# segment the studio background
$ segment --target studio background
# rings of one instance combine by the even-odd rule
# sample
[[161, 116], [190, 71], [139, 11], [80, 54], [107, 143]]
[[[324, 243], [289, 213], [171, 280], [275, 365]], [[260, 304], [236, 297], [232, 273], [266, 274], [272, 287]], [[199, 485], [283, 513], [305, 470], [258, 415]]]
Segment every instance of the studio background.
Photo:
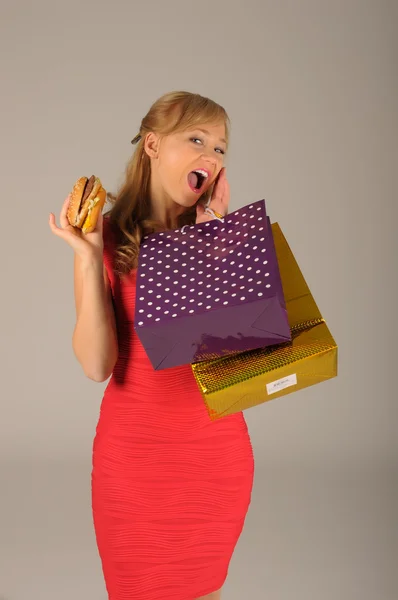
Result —
[[397, 208], [398, 4], [392, 0], [210, 1], [130, 2], [3, 1], [1, 5], [0, 57], [2, 78], [1, 111], [1, 254], [0, 535], [0, 600], [106, 599], [91, 519], [90, 490], [91, 448], [104, 386], [85, 379], [70, 347], [74, 324], [73, 251], [49, 231], [48, 213], [58, 212], [74, 181], [81, 175], [99, 174], [106, 188], [115, 191], [120, 183], [141, 120], [153, 101], [167, 91], [182, 89], [207, 95], [225, 106], [232, 120], [232, 141], [226, 169], [231, 186], [231, 210], [264, 197], [271, 220], [279, 222], [339, 348], [339, 377], [245, 412], [255, 453], [256, 473], [251, 507], [231, 567], [222, 600], [336, 600], [395, 600], [398, 596], [398, 458], [396, 365], [397, 301]]

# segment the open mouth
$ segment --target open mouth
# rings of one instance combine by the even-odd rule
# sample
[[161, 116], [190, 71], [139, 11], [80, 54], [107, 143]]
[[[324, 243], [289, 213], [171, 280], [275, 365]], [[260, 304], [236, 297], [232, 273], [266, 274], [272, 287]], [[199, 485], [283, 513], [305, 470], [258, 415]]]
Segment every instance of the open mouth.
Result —
[[210, 174], [204, 170], [200, 169], [192, 171], [188, 174], [188, 183], [192, 191], [196, 193], [200, 193], [204, 188], [207, 180]]

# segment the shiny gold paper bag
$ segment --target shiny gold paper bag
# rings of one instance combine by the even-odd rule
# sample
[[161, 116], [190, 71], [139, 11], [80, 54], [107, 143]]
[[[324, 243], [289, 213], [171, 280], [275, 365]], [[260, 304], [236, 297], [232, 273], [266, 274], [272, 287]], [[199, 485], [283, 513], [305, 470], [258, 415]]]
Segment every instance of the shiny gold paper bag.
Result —
[[212, 420], [241, 411], [273, 399], [321, 382], [337, 376], [337, 346], [314, 300], [289, 246], [278, 224], [274, 223], [272, 228], [292, 335], [292, 341], [275, 346], [246, 352], [235, 355], [193, 364], [192, 369]]

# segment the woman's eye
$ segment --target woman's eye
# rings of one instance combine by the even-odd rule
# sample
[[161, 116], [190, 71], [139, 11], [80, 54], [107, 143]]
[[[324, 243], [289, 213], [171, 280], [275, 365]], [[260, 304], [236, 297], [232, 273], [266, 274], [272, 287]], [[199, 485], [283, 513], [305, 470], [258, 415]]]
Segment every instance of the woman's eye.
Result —
[[[203, 144], [203, 140], [202, 140], [199, 138], [190, 138], [190, 140], [194, 143], [198, 145], [199, 144]], [[215, 151], [223, 155], [225, 154], [225, 151], [221, 148], [215, 148]]]

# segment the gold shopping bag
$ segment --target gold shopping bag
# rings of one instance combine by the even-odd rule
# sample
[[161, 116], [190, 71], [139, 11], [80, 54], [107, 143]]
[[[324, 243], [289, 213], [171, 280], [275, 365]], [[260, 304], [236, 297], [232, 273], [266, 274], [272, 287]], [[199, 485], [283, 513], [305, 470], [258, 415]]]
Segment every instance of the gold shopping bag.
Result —
[[211, 419], [216, 420], [223, 417], [249, 408], [337, 376], [337, 346], [322, 315], [319, 310], [290, 248], [278, 224], [274, 223], [272, 228], [292, 336], [292, 341], [274, 346], [192, 364], [193, 373], [203, 397]]

